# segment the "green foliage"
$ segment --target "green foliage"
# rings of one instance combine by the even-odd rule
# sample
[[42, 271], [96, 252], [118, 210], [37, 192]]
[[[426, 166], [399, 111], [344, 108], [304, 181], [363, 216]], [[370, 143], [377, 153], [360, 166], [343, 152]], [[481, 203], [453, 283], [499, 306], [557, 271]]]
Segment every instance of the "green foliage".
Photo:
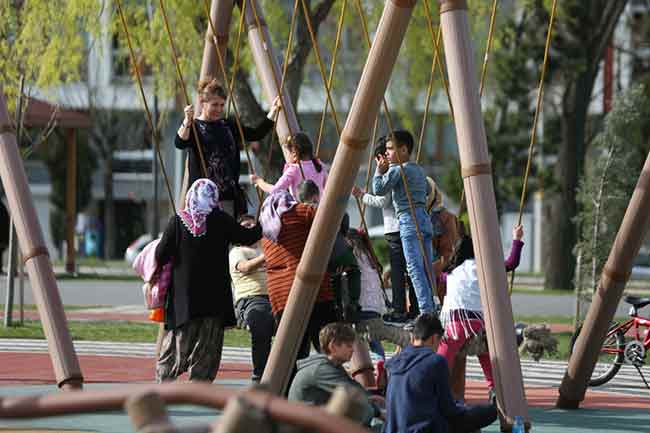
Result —
[[588, 297], [595, 289], [603, 266], [606, 260], [635, 186], [649, 146], [646, 125], [650, 112], [648, 88], [640, 85], [631, 88], [615, 100], [612, 111], [605, 118], [603, 130], [595, 139], [590, 150], [591, 156], [579, 188], [577, 198], [581, 211], [574, 220], [578, 228], [579, 238], [574, 252], [581, 257], [576, 288], [584, 297]]
[[99, 26], [102, 2], [98, 0], [60, 0], [20, 1], [0, 0], [0, 79], [11, 111], [13, 111], [19, 86], [20, 76], [24, 75], [28, 88], [35, 87], [44, 90], [60, 84], [78, 80], [87, 60], [84, 55], [86, 35], [95, 33]]

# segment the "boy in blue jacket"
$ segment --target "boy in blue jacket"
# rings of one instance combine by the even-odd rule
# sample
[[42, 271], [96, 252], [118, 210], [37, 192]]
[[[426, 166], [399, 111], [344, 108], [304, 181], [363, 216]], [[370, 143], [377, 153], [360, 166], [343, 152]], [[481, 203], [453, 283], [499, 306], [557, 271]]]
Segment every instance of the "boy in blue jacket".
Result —
[[412, 344], [386, 363], [389, 379], [386, 396], [386, 420], [383, 433], [450, 433], [472, 432], [488, 425], [495, 421], [497, 416], [496, 407], [492, 405], [480, 405], [471, 407], [455, 401], [452, 396], [449, 381], [449, 371], [445, 358], [435, 353], [444, 333], [441, 323], [434, 315], [424, 313], [415, 321], [412, 338]]

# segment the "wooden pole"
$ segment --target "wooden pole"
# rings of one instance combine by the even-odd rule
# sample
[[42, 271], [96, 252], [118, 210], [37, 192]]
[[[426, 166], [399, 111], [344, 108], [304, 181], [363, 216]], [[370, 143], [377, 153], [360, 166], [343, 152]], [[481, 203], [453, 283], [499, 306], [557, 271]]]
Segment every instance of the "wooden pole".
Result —
[[369, 141], [369, 137], [400, 48], [416, 0], [387, 0], [382, 17], [356, 92], [335, 156], [326, 187], [304, 250], [277, 334], [262, 381], [270, 386], [272, 392], [281, 394], [286, 388], [307, 323], [306, 319], [311, 314], [332, 248], [336, 233], [343, 217], [350, 193]]
[[295, 111], [291, 101], [285, 91], [280, 91], [281, 72], [274, 49], [268, 28], [257, 0], [245, 0], [247, 4], [245, 10], [245, 18], [248, 31], [249, 44], [262, 86], [263, 92], [268, 103], [271, 104], [277, 96], [282, 95], [282, 108], [279, 113], [276, 123], [276, 129], [283, 152], [285, 161], [291, 161], [290, 156], [286, 147], [287, 139], [292, 135], [300, 130]]
[[567, 409], [576, 409], [584, 398], [587, 386], [598, 358], [599, 353], [627, 282], [630, 276], [634, 261], [647, 234], [650, 227], [650, 153], [647, 158], [605, 265], [584, 322], [582, 330], [577, 340], [564, 377], [559, 389], [559, 397], [556, 403], [557, 407]]
[[476, 259], [482, 303], [485, 320], [498, 404], [502, 414], [502, 429], [507, 429], [512, 425], [514, 416], [521, 416], [528, 423], [528, 410], [525, 397], [520, 362], [516, 346], [512, 308], [509, 295], [502, 251], [491, 169], [479, 98], [477, 75], [468, 22], [468, 9], [466, 0], [442, 0], [440, 4], [441, 22], [449, 79], [451, 98], [454, 106], [455, 120], [464, 185]]
[[82, 388], [83, 378], [68, 328], [63, 306], [57, 287], [53, 271], [28, 185], [26, 174], [19, 154], [15, 135], [10, 125], [4, 92], [0, 84], [0, 176], [6, 192], [10, 212], [14, 219], [19, 242], [26, 266], [49, 349], [57, 382], [60, 388]]
[[74, 274], [76, 271], [75, 256], [75, 230], [76, 222], [77, 168], [77, 156], [76, 133], [75, 129], [71, 128], [65, 128], [65, 138], [67, 162], [66, 167], [66, 207], [65, 228], [66, 240], [66, 250], [65, 269], [68, 274]]
[[375, 387], [376, 383], [374, 373], [374, 367], [371, 359], [368, 345], [364, 339], [358, 337], [354, 343], [354, 349], [352, 358], [350, 361], [350, 372], [353, 378], [363, 386], [364, 388]]

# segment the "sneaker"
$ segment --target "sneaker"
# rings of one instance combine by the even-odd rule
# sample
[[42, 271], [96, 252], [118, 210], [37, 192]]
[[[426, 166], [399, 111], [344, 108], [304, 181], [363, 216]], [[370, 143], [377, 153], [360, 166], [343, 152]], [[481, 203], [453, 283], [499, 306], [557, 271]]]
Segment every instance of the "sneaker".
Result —
[[386, 322], [390, 323], [394, 323], [403, 324], [408, 321], [408, 319], [406, 315], [402, 313], [392, 312], [394, 313], [385, 314], [382, 319]]

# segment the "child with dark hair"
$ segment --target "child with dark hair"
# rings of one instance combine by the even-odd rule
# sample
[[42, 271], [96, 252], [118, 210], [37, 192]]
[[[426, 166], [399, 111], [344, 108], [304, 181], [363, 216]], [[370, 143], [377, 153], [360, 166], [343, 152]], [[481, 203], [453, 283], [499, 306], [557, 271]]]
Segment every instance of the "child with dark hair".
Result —
[[[485, 326], [484, 322], [472, 238], [466, 235], [461, 238], [447, 272], [441, 273], [438, 278], [439, 285], [446, 286], [446, 294], [441, 312], [441, 317], [446, 330], [446, 335], [438, 349], [438, 353], [446, 358], [451, 371], [456, 355], [468, 339], [476, 336], [483, 331]], [[513, 240], [510, 254], [505, 263], [506, 271], [512, 271], [518, 266], [523, 246], [523, 226], [514, 226], [513, 231]], [[491, 365], [488, 353], [477, 355], [490, 390], [490, 398], [492, 398], [494, 385]]]
[[[358, 320], [358, 315], [360, 308], [359, 301], [361, 290], [361, 274], [353, 251], [346, 238], [349, 228], [349, 217], [347, 213], [343, 217], [339, 231], [336, 236], [335, 241], [328, 265], [328, 272], [334, 275], [342, 271], [346, 273], [348, 284], [348, 296], [345, 300], [343, 296], [340, 276], [334, 277], [338, 301], [338, 305], [340, 309], [344, 320], [355, 324]], [[298, 185], [297, 191], [299, 202], [317, 207], [320, 199], [318, 188], [314, 182], [310, 180], [306, 180]]]
[[382, 319], [382, 315], [386, 309], [380, 278], [381, 272], [381, 266], [371, 247], [370, 240], [364, 232], [354, 229], [349, 229], [347, 239], [351, 245], [361, 273], [361, 283], [359, 323], [357, 330], [362, 333], [368, 335], [370, 349], [380, 357], [385, 358], [385, 353], [381, 341], [386, 340], [405, 348], [409, 343], [410, 337], [407, 331], [399, 327], [386, 325]]
[[417, 318], [413, 327], [412, 345], [406, 348], [385, 363], [389, 376], [386, 398], [386, 420], [383, 433], [419, 432], [464, 433], [473, 432], [494, 422], [497, 416], [496, 406], [490, 405], [466, 406], [453, 400], [449, 380], [449, 370], [445, 358], [436, 353], [444, 332], [441, 322], [432, 314], [424, 313]]
[[293, 160], [292, 162], [285, 164], [282, 175], [274, 185], [267, 182], [262, 178], [256, 175], [250, 175], [251, 183], [255, 185], [267, 193], [271, 193], [278, 190], [287, 189], [298, 200], [297, 191], [298, 185], [303, 181], [310, 180], [314, 182], [322, 195], [324, 190], [328, 173], [322, 161], [314, 156], [313, 151], [313, 146], [309, 136], [302, 132], [298, 132], [290, 138], [288, 149]]
[[[374, 194], [385, 195], [392, 191], [393, 204], [399, 223], [400, 236], [406, 261], [407, 269], [416, 293], [420, 313], [434, 313], [436, 309], [433, 298], [431, 275], [429, 271], [433, 257], [432, 244], [433, 231], [432, 224], [426, 209], [426, 199], [431, 190], [421, 167], [410, 159], [414, 144], [412, 135], [408, 131], [397, 130], [387, 137], [386, 146], [386, 156], [378, 155], [377, 160], [377, 169], [373, 179]], [[422, 247], [418, 234], [418, 227], [424, 244]], [[413, 204], [415, 216], [410, 211]], [[410, 197], [407, 193], [407, 186]]]

